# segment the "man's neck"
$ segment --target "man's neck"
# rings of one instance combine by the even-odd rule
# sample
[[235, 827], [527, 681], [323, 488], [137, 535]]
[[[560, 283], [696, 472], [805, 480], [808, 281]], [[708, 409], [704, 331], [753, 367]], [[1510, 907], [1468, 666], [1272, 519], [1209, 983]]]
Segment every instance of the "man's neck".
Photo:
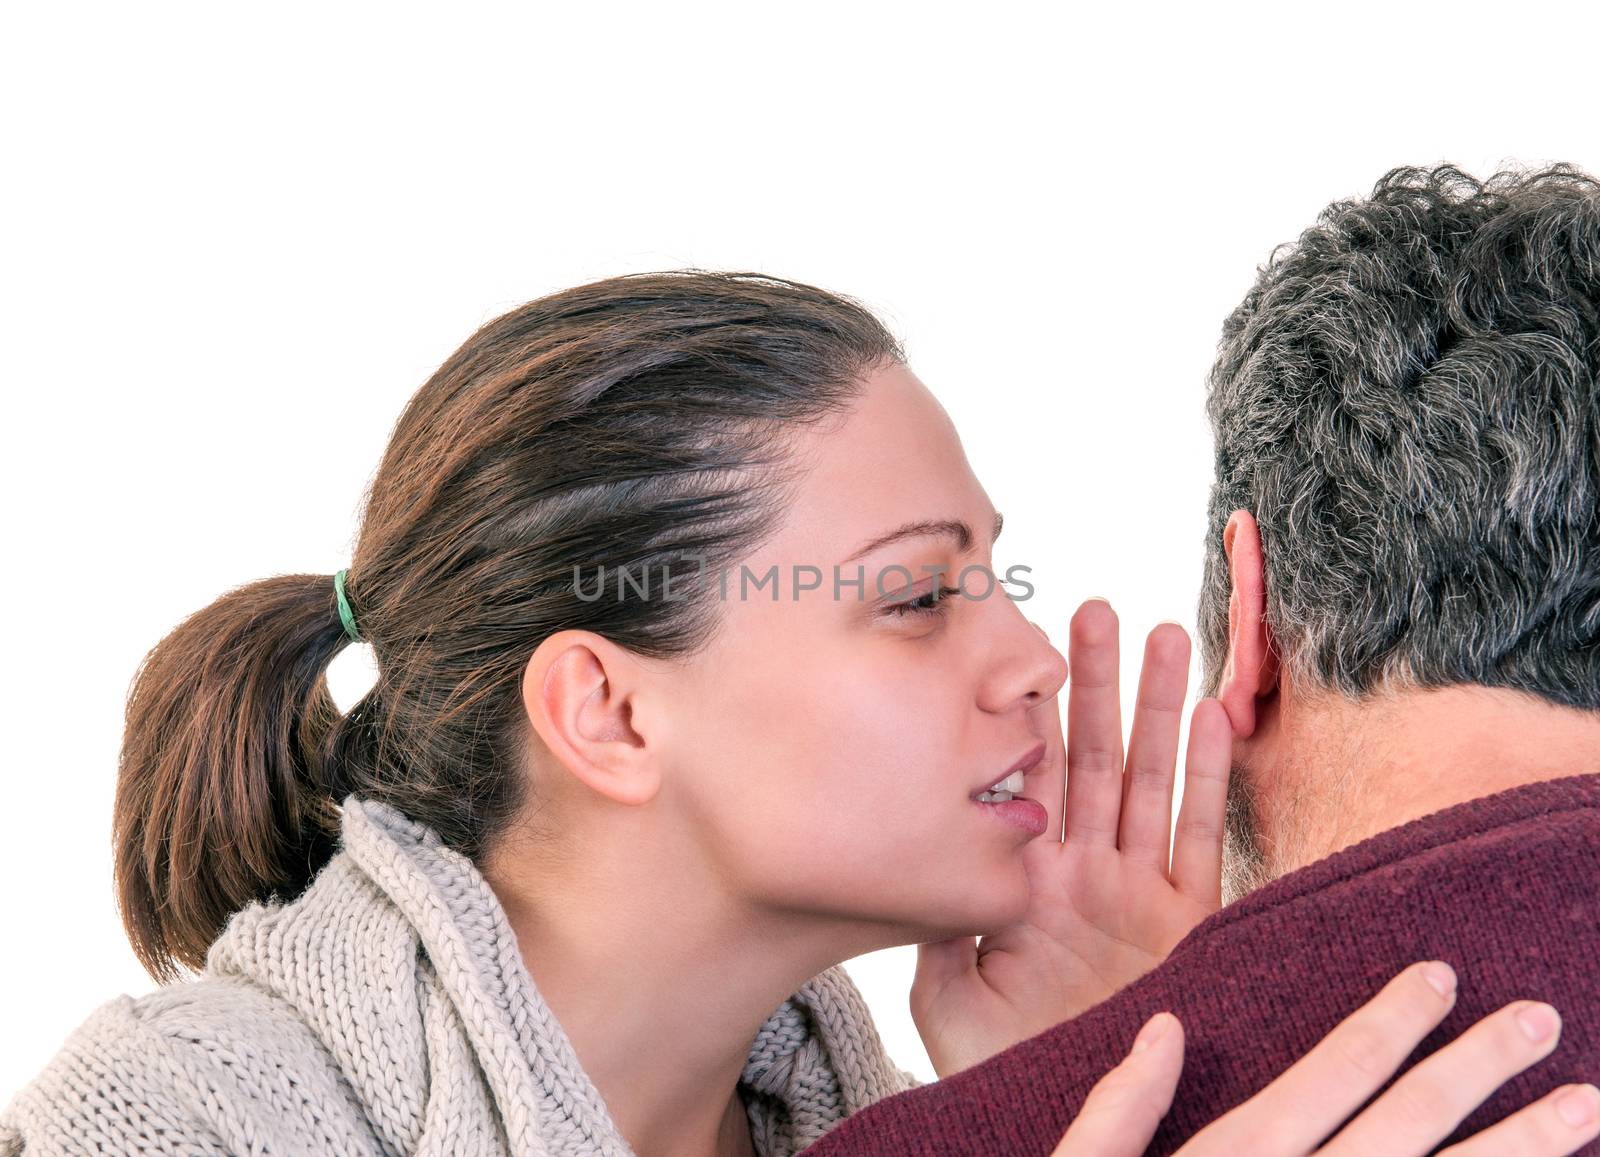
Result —
[[1454, 805], [1530, 783], [1600, 770], [1600, 713], [1561, 706], [1518, 692], [1473, 685], [1432, 690], [1391, 692], [1358, 701], [1328, 696], [1300, 699], [1286, 694], [1242, 753], [1241, 769], [1256, 790], [1259, 828], [1266, 876], [1273, 879], [1377, 834]]

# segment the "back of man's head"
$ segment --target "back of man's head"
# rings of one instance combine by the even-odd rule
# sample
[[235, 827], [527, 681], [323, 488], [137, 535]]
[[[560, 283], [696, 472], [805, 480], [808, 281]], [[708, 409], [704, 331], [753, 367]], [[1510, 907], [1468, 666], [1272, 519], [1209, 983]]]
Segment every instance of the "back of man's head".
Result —
[[1566, 165], [1476, 180], [1454, 167], [1396, 169], [1382, 178], [1369, 198], [1334, 202], [1294, 244], [1276, 249], [1225, 326], [1207, 397], [1217, 452], [1198, 625], [1207, 694], [1215, 694], [1227, 654], [1230, 579], [1222, 532], [1232, 510], [1249, 509], [1259, 525], [1266, 586], [1265, 618], [1284, 668], [1304, 685], [1358, 697], [1380, 686], [1418, 688], [1473, 684], [1522, 690], [1563, 705], [1600, 709], [1600, 270], [1600, 182]]

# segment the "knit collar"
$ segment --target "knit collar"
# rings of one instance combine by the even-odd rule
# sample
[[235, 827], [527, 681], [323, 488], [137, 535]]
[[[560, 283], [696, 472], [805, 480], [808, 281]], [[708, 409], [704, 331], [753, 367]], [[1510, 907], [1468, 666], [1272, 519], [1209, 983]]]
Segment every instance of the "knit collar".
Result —
[[[287, 903], [253, 904], [235, 915], [208, 953], [205, 975], [243, 977], [289, 1001], [339, 1064], [377, 1132], [399, 1153], [438, 1145], [437, 1131], [462, 1129], [460, 1114], [479, 1115], [482, 1126], [501, 1133], [502, 1152], [530, 1157], [588, 1154], [635, 1157], [533, 981], [499, 900], [473, 862], [388, 804], [351, 795], [343, 803], [340, 849], [301, 896]], [[808, 980], [770, 1016], [758, 1033], [739, 1083], [758, 1152], [765, 1157], [789, 1157], [858, 1109], [918, 1083], [888, 1058], [859, 990], [839, 965]]]

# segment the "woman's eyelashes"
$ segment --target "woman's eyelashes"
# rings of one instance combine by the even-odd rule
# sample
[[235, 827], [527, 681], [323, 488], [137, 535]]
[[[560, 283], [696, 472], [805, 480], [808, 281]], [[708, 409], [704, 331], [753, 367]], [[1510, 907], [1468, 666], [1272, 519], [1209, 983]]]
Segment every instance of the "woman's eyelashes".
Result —
[[987, 568], [991, 581], [986, 596], [970, 594], [964, 585], [942, 585], [908, 600], [884, 605], [879, 613], [893, 619], [928, 617], [947, 614], [952, 596], [959, 594], [969, 598], [1002, 596], [1015, 599], [1011, 589], [1027, 586], [1009, 578], [1003, 578], [994, 574], [992, 568]]
[[955, 586], [940, 586], [907, 601], [890, 604], [883, 609], [883, 613], [891, 617], [941, 615], [945, 613], [950, 601], [950, 596], [962, 593], [962, 588]]

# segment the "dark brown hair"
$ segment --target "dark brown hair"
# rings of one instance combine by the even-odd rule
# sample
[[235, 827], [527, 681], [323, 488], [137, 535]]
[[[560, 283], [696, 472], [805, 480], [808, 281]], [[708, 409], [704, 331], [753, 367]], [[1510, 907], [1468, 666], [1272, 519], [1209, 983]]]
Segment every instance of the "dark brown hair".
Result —
[[[405, 406], [369, 490], [345, 589], [362, 637], [375, 648], [377, 683], [343, 716], [329, 694], [324, 669], [347, 642], [330, 575], [282, 574], [234, 589], [186, 619], [145, 656], [129, 694], [114, 813], [115, 884], [123, 922], [138, 959], [159, 982], [177, 978], [176, 963], [198, 970], [230, 915], [251, 902], [297, 897], [337, 849], [340, 803], [351, 792], [392, 805], [476, 862], [521, 813], [528, 797], [520, 677], [537, 644], [556, 630], [588, 629], [645, 657], [687, 656], [711, 640], [720, 616], [696, 574], [743, 558], [773, 529], [796, 471], [785, 449], [794, 427], [847, 411], [873, 367], [905, 360], [897, 339], [857, 301], [783, 278], [690, 269], [610, 278], [537, 299], [485, 324], [449, 358]], [[671, 575], [674, 597], [593, 597], [587, 577], [601, 566]]]

